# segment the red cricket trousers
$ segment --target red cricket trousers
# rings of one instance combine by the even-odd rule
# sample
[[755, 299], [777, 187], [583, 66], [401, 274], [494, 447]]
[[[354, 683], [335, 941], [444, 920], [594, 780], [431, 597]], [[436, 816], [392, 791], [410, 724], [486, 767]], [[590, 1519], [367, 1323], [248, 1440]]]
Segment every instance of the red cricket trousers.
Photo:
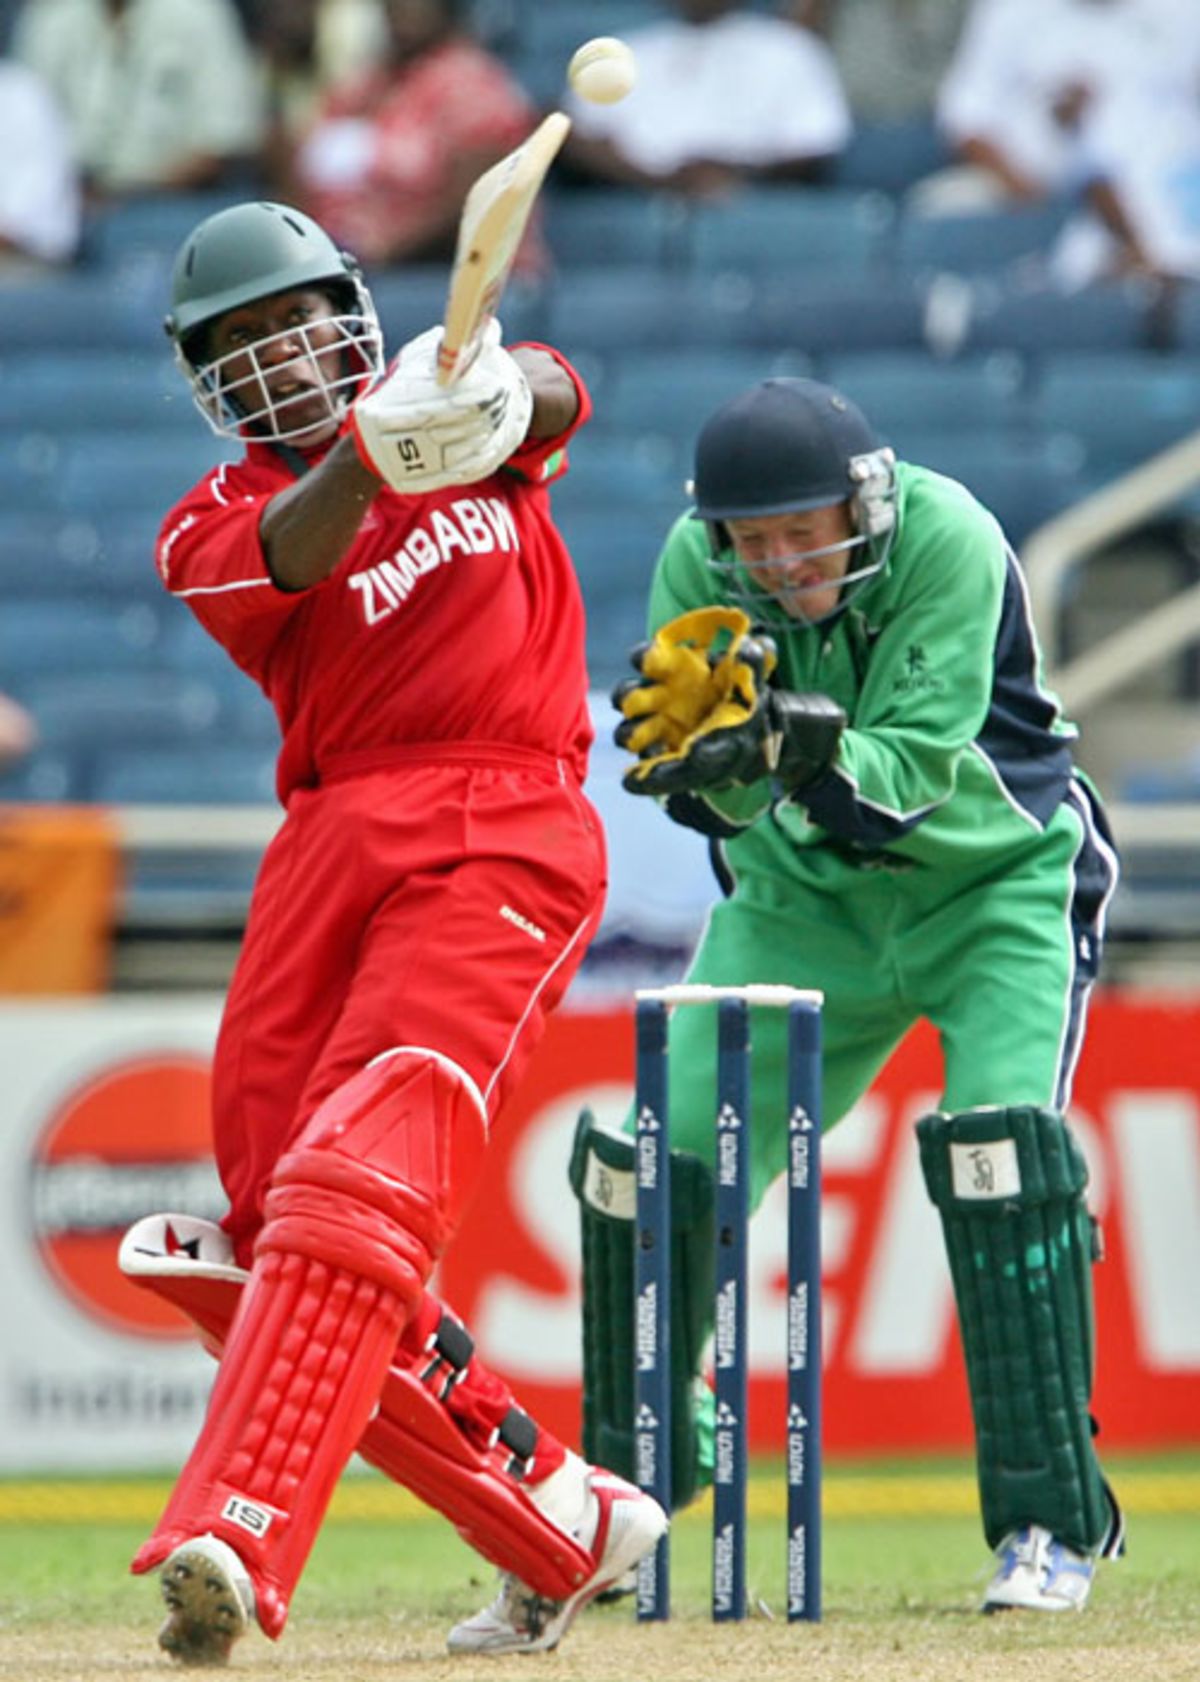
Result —
[[[218, 1041], [214, 1073], [214, 1139], [218, 1166], [231, 1206], [226, 1222], [241, 1263], [248, 1266], [274, 1166], [321, 1101], [369, 1061], [400, 1045], [429, 1049], [457, 1065], [478, 1088], [491, 1122], [512, 1089], [582, 958], [602, 912], [606, 864], [600, 821], [565, 764], [546, 755], [507, 746], [452, 744], [386, 752], [333, 767], [320, 787], [293, 792], [285, 820], [264, 858]], [[474, 1187], [445, 1187], [451, 1208], [460, 1212]]]

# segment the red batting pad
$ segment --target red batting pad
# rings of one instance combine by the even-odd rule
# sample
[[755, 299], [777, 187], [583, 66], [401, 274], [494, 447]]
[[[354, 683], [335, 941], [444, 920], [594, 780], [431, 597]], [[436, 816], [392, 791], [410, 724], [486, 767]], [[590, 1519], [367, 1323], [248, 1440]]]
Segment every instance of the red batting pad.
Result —
[[205, 1424], [155, 1532], [134, 1558], [133, 1571], [151, 1570], [184, 1540], [209, 1531], [229, 1543], [244, 1560], [254, 1583], [259, 1624], [275, 1638], [285, 1623], [289, 1598], [305, 1562], [336, 1482], [374, 1407], [404, 1317], [400, 1298], [351, 1274], [305, 1258], [270, 1253], [257, 1265], [243, 1293], [239, 1312], [211, 1398]]
[[317, 1110], [274, 1175], [252, 1269], [228, 1342], [204, 1425], [156, 1532], [134, 1558], [134, 1571], [150, 1570], [181, 1542], [210, 1531], [237, 1549], [254, 1581], [259, 1623], [271, 1637], [281, 1633], [293, 1591], [340, 1474], [376, 1404], [401, 1328], [420, 1303], [424, 1284], [445, 1240], [451, 1169], [476, 1158], [483, 1142], [483, 1116], [461, 1074], [427, 1053], [408, 1049], [360, 1071]]
[[[425, 1364], [425, 1353], [411, 1326], [405, 1332], [383, 1385], [377, 1416], [370, 1420], [357, 1446], [363, 1457], [453, 1523], [466, 1540], [499, 1569], [512, 1571], [544, 1597], [558, 1601], [570, 1596], [595, 1567], [591, 1555], [544, 1516], [527, 1493], [504, 1469], [507, 1451], [479, 1444], [475, 1420], [458, 1418], [466, 1388], [478, 1367], [495, 1389], [509, 1396], [507, 1388], [472, 1359], [471, 1376], [451, 1393], [455, 1414], [418, 1379], [416, 1371]], [[199, 1262], [196, 1275], [138, 1273], [135, 1281], [180, 1308], [196, 1321], [206, 1347], [219, 1357], [243, 1288], [228, 1278], [205, 1277]], [[441, 1305], [427, 1294], [418, 1318], [432, 1329], [441, 1317]]]

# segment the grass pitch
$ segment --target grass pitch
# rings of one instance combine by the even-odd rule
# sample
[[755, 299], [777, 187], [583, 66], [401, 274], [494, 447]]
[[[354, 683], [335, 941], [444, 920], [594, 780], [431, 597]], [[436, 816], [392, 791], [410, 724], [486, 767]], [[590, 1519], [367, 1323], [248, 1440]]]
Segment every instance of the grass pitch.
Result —
[[[493, 1574], [444, 1522], [371, 1474], [345, 1480], [293, 1603], [290, 1627], [276, 1646], [253, 1632], [235, 1651], [231, 1676], [304, 1682], [375, 1682], [406, 1677], [464, 1682], [546, 1672], [562, 1682], [708, 1682], [762, 1682], [775, 1677], [804, 1682], [1200, 1682], [1200, 1457], [1199, 1453], [1115, 1462], [1108, 1468], [1130, 1514], [1128, 1558], [1102, 1569], [1084, 1615], [980, 1617], [975, 1609], [989, 1570], [969, 1468], [961, 1461], [829, 1466], [824, 1486], [824, 1623], [788, 1626], [784, 1619], [783, 1480], [776, 1466], [756, 1465], [750, 1503], [749, 1579], [754, 1612], [742, 1625], [713, 1626], [708, 1617], [709, 1513], [705, 1506], [677, 1518], [672, 1549], [674, 1616], [668, 1625], [637, 1627], [628, 1604], [586, 1610], [554, 1655], [501, 1659], [450, 1658], [443, 1645], [447, 1628], [492, 1597]], [[172, 1674], [153, 1644], [159, 1614], [155, 1584], [128, 1578], [125, 1564], [166, 1498], [165, 1479], [0, 1485], [0, 1678], [23, 1682], [74, 1682], [111, 1676], [139, 1682]]]

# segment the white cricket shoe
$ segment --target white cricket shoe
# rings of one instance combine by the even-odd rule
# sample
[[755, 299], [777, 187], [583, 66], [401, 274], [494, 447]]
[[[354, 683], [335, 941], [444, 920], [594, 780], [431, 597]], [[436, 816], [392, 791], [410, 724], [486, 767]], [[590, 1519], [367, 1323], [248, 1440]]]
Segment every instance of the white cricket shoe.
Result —
[[220, 1667], [227, 1663], [233, 1643], [246, 1632], [256, 1615], [252, 1582], [237, 1552], [222, 1540], [208, 1533], [183, 1543], [171, 1553], [160, 1569], [161, 1593], [169, 1613], [159, 1633], [158, 1644], [179, 1664], [189, 1667]]
[[592, 1468], [587, 1481], [598, 1510], [590, 1547], [597, 1564], [592, 1575], [567, 1600], [553, 1601], [540, 1596], [510, 1573], [501, 1573], [499, 1593], [492, 1604], [450, 1630], [447, 1644], [451, 1652], [504, 1655], [509, 1653], [549, 1651], [555, 1648], [581, 1609], [621, 1577], [655, 1546], [668, 1527], [668, 1517], [654, 1499], [615, 1475]]
[[986, 1613], [1010, 1609], [1021, 1609], [1052, 1612], [1082, 1610], [1088, 1598], [1095, 1570], [1095, 1560], [1066, 1546], [1040, 1525], [1031, 1525], [1009, 1535], [997, 1547], [998, 1568], [987, 1589], [980, 1609]]

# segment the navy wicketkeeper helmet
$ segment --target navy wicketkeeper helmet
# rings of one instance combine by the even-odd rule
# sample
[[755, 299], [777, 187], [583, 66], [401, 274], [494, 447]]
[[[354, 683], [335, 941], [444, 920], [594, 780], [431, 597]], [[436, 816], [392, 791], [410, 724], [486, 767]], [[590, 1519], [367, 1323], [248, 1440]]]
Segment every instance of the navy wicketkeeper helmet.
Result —
[[[759, 614], [770, 593], [745, 562], [729, 560], [730, 538], [724, 522], [849, 504], [853, 534], [845, 547], [867, 549], [867, 564], [845, 574], [839, 608], [853, 591], [885, 565], [895, 525], [895, 456], [883, 445], [857, 405], [833, 387], [808, 379], [780, 376], [763, 381], [720, 406], [702, 427], [696, 444], [693, 489], [696, 517], [706, 521], [713, 539], [714, 563], [726, 577], [727, 590]], [[750, 589], [737, 590], [739, 575]]]

